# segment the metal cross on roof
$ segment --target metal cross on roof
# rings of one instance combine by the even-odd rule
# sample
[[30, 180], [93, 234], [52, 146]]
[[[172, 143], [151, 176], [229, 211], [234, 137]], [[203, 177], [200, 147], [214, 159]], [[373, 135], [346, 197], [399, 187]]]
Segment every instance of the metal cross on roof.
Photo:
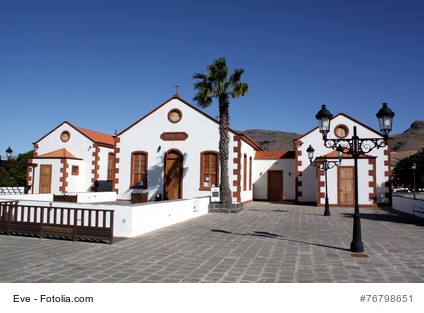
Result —
[[176, 88], [176, 93], [174, 94], [178, 95], [178, 88], [181, 86], [177, 84], [178, 85], [173, 86]]

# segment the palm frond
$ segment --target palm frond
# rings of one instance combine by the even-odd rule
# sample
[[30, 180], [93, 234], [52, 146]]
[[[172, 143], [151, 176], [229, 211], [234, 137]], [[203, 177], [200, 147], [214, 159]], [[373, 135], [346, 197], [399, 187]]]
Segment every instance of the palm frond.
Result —
[[246, 83], [239, 82], [234, 85], [232, 90], [231, 93], [231, 97], [233, 98], [237, 98], [248, 95], [249, 87], [247, 83]]
[[242, 69], [236, 69], [232, 75], [230, 76], [229, 80], [233, 86], [239, 82], [241, 81], [241, 77], [244, 72], [244, 70]]
[[206, 107], [210, 105], [213, 98], [228, 97], [237, 98], [248, 94], [248, 84], [241, 82], [241, 77], [244, 72], [243, 68], [234, 70], [233, 74], [229, 76], [229, 71], [224, 57], [216, 58], [213, 63], [207, 66], [206, 70], [207, 70], [206, 74], [202, 73], [195, 73], [192, 78], [198, 81], [194, 83], [194, 88], [198, 91], [194, 99], [200, 107]]
[[203, 108], [208, 108], [212, 103], [212, 98], [210, 97], [205, 97], [201, 95], [197, 94], [196, 95], [193, 99], [193, 100], [197, 102], [198, 106], [202, 107]]

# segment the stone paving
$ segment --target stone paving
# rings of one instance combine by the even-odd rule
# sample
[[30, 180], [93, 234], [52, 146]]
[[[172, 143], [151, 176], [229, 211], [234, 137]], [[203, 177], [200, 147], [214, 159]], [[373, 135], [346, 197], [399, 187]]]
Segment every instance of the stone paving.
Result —
[[353, 208], [331, 208], [331, 217], [323, 216], [323, 207], [263, 202], [252, 202], [244, 206], [244, 210], [237, 214], [210, 214], [133, 238], [116, 238], [113, 245], [89, 242], [73, 242], [68, 240], [0, 235], [0, 282], [7, 283], [130, 283], [200, 283], [313, 283], [424, 283], [424, 219], [408, 215], [385, 208], [361, 208], [362, 222], [362, 234], [365, 250], [364, 254], [352, 254], [349, 249], [352, 238], [352, 218]]

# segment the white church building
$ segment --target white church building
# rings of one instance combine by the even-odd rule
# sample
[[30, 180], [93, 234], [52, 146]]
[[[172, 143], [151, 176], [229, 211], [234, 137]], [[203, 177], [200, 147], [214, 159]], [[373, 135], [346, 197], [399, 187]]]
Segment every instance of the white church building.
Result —
[[[183, 99], [177, 94], [119, 133], [108, 135], [76, 126], [65, 121], [34, 143], [34, 156], [28, 162], [38, 165], [28, 172], [29, 193], [72, 194], [86, 192], [115, 191], [117, 200], [129, 201], [136, 195], [142, 195], [142, 201], [185, 199], [210, 195], [212, 187], [218, 187], [220, 179], [219, 156], [219, 122]], [[316, 157], [335, 158], [334, 152], [324, 146], [318, 127], [293, 141], [293, 151], [263, 151], [259, 145], [241, 132], [230, 130], [229, 178], [234, 203], [246, 203], [254, 200], [275, 201], [289, 201], [324, 205], [324, 172], [310, 165], [306, 150], [310, 144], [314, 147]], [[391, 201], [389, 184], [391, 172], [390, 145], [359, 158], [360, 193], [360, 205], [374, 206]], [[353, 206], [353, 159], [344, 155], [340, 166], [328, 171], [328, 185], [330, 206]], [[351, 136], [353, 126], [357, 127], [359, 136], [370, 136], [384, 138], [382, 134], [344, 114], [333, 117], [330, 134], [338, 138]]]

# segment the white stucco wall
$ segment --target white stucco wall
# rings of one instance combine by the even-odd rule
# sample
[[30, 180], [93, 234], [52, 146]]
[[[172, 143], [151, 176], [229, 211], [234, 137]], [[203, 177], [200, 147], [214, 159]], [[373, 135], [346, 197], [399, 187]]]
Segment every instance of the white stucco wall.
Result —
[[283, 171], [283, 200], [295, 200], [295, 186], [294, 159], [256, 159], [254, 161], [253, 182], [254, 180], [253, 197], [256, 200], [263, 200], [267, 199], [268, 195], [268, 177], [267, 171], [271, 170], [279, 170]]
[[201, 216], [208, 213], [209, 197], [199, 198], [180, 200], [153, 202], [143, 204], [136, 206], [120, 206], [114, 207], [115, 213], [114, 234], [118, 237], [131, 237], [139, 235], [197, 217]]
[[[91, 182], [91, 164], [80, 160], [67, 159], [68, 167], [68, 172], [67, 183], [68, 181], [67, 191], [68, 193], [79, 192], [86, 192], [90, 191], [91, 185], [90, 180]], [[79, 170], [79, 175], [72, 175], [72, 166], [78, 166]]]
[[297, 170], [301, 173], [298, 178], [301, 183], [298, 188], [299, 194], [302, 194], [298, 198], [298, 202], [312, 202], [316, 201], [317, 197], [317, 181], [316, 168], [310, 165], [310, 162], [307, 155], [306, 150], [311, 144], [315, 150], [315, 156], [323, 155], [330, 152], [331, 150], [324, 147], [323, 145], [322, 136], [317, 129], [309, 133], [301, 138], [302, 144], [297, 148], [302, 152], [298, 155]]
[[[98, 162], [99, 169], [98, 172], [99, 175], [98, 180], [107, 180], [108, 170], [108, 159], [109, 153], [114, 153], [113, 149], [101, 146], [99, 147], [100, 151], [98, 157], [99, 157]], [[94, 169], [93, 166], [90, 168]]]
[[40, 191], [40, 169], [42, 165], [51, 165], [52, 167], [51, 182], [51, 193], [58, 193], [61, 183], [59, 182], [60, 178], [60, 170], [62, 167], [60, 160], [56, 159], [37, 159], [33, 161], [39, 165], [35, 168], [35, 183], [34, 181], [32, 182], [33, 186], [33, 190], [28, 191], [31, 193], [39, 193]]

